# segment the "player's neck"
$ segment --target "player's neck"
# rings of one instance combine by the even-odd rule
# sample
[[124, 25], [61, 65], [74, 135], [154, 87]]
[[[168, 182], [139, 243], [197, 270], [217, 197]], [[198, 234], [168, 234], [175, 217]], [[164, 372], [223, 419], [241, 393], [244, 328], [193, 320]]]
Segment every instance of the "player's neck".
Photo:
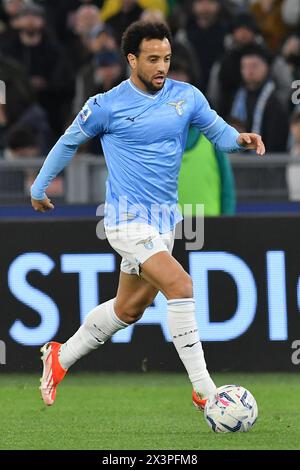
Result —
[[129, 79], [130, 79], [131, 83], [139, 90], [147, 94], [151, 95], [155, 95], [161, 91], [162, 90], [150, 91], [149, 91], [145, 84], [141, 81], [138, 77], [131, 75]]

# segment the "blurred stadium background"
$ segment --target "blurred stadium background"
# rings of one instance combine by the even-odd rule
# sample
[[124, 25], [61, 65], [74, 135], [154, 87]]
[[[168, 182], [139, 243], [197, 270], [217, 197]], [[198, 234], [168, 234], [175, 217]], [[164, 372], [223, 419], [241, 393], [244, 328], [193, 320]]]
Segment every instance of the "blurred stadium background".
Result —
[[[0, 449], [83, 448], [105, 449], [300, 448], [299, 412], [296, 398], [300, 391], [300, 256], [299, 244], [300, 216], [300, 5], [298, 0], [55, 0], [49, 1], [0, 0], [0, 300], [0, 374], [1, 418], [7, 432], [0, 436]], [[66, 379], [59, 392], [62, 402], [45, 414], [37, 393], [40, 345], [52, 339], [63, 341], [74, 332], [90, 309], [115, 295], [120, 261], [107, 242], [96, 237], [97, 207], [104, 201], [106, 169], [100, 143], [95, 140], [82, 147], [69, 166], [50, 185], [48, 195], [57, 206], [51, 214], [36, 214], [30, 207], [30, 187], [48, 151], [79, 111], [89, 96], [106, 91], [128, 77], [129, 71], [120, 52], [121, 35], [128, 25], [139, 18], [169, 22], [174, 38], [170, 77], [191, 82], [202, 90], [218, 113], [239, 130], [261, 132], [267, 148], [267, 157], [260, 159], [251, 154], [229, 156], [218, 153], [191, 131], [183, 163], [179, 191], [181, 203], [202, 202], [206, 205], [205, 240], [203, 250], [185, 251], [185, 240], [177, 240], [174, 254], [194, 279], [198, 320], [209, 367], [219, 384], [237, 381], [248, 387], [258, 399], [261, 419], [251, 437], [239, 436], [221, 441], [211, 436], [204, 422], [191, 411], [189, 385], [167, 331], [165, 301], [160, 294], [138, 324], [119, 333], [101, 350], [83, 359], [73, 370], [82, 373]], [[177, 416], [183, 402], [188, 420]], [[41, 428], [47, 430], [48, 442], [40, 432]], [[148, 430], [140, 423], [147, 418]], [[119, 406], [112, 397], [115, 389]]]

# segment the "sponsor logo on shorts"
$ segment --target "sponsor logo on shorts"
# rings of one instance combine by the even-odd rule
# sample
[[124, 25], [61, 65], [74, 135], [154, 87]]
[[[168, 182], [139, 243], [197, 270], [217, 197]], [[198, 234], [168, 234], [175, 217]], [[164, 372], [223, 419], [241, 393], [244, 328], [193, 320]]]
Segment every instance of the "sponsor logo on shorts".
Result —
[[136, 245], [143, 244], [146, 249], [149, 250], [153, 249], [153, 245], [154, 246], [152, 241], [153, 237], [152, 238], [151, 236], [146, 239], [140, 241], [136, 243]]

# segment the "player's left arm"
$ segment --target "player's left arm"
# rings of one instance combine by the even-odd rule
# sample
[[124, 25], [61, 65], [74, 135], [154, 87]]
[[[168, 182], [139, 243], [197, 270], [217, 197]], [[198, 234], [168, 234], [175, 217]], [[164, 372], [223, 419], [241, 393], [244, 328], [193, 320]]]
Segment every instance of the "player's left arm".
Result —
[[207, 100], [201, 92], [197, 88], [193, 87], [194, 97], [194, 112], [192, 113], [191, 124], [195, 126], [221, 151], [231, 153], [251, 149], [256, 151], [257, 155], [261, 156], [265, 154], [265, 147], [260, 135], [253, 133], [240, 133], [221, 118], [215, 111], [211, 109]]
[[237, 143], [243, 148], [245, 149], [249, 149], [256, 150], [257, 155], [263, 156], [265, 153], [265, 146], [262, 140], [261, 136], [255, 133], [240, 133], [237, 139]]

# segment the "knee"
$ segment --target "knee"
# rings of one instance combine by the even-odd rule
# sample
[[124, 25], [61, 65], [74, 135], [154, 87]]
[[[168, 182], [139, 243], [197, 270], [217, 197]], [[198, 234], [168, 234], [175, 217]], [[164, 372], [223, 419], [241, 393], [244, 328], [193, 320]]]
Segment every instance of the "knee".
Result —
[[144, 311], [142, 308], [127, 308], [127, 309], [122, 311], [122, 312], [117, 314], [120, 319], [124, 322], [130, 325], [135, 323], [142, 318]]
[[123, 321], [128, 324], [133, 324], [142, 318], [144, 312], [148, 306], [152, 304], [153, 298], [149, 299], [143, 299], [143, 301], [138, 303], [133, 303], [129, 301], [120, 305], [116, 300], [115, 308], [115, 312], [119, 318]]
[[185, 298], [192, 298], [193, 296], [193, 284], [191, 276], [186, 273], [183, 275], [178, 276], [178, 278], [172, 280], [165, 293], [167, 300]]

